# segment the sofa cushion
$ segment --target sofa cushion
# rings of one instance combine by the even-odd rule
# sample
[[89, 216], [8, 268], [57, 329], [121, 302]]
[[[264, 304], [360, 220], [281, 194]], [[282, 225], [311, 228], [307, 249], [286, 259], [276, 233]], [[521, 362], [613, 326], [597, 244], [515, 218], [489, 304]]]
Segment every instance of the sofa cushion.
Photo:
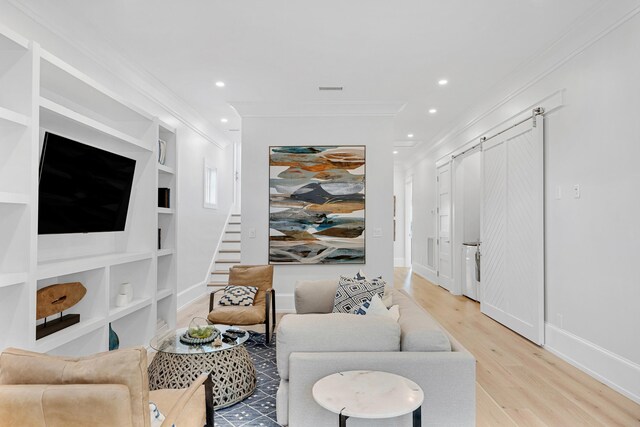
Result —
[[215, 324], [225, 324], [242, 326], [259, 324], [265, 322], [265, 309], [264, 305], [260, 306], [228, 306], [216, 305], [214, 310], [209, 313], [207, 317], [209, 321]]
[[331, 313], [333, 309], [333, 305], [338, 283], [338, 279], [324, 279], [322, 280], [307, 280], [297, 281], [295, 287], [294, 298], [296, 313], [300, 314], [323, 313]]
[[436, 320], [432, 318], [430, 314], [419, 306], [403, 291], [394, 290], [394, 303], [398, 304], [400, 308], [400, 317], [398, 321], [401, 328], [401, 351], [451, 351], [451, 344], [446, 334]]
[[129, 390], [133, 426], [140, 427], [148, 427], [150, 423], [148, 402], [149, 398], [147, 368], [147, 354], [144, 348], [140, 347], [101, 353], [92, 356], [76, 358], [53, 356], [10, 348], [2, 352], [0, 356], [0, 384], [9, 385], [49, 384], [53, 385], [76, 384], [121, 384], [127, 386]]
[[289, 355], [293, 352], [357, 352], [380, 351], [398, 351], [400, 347], [400, 327], [398, 323], [389, 318], [378, 316], [356, 316], [352, 314], [338, 313], [329, 314], [292, 314], [286, 315], [281, 319], [276, 336], [278, 341], [276, 346], [278, 371], [281, 378], [285, 380], [289, 378]]
[[189, 390], [193, 392], [186, 404], [181, 407], [176, 408], [177, 403], [186, 391], [185, 389], [165, 389], [155, 390], [150, 392], [150, 398], [158, 407], [161, 413], [165, 415], [171, 424], [165, 422], [165, 425], [170, 425], [174, 423], [176, 427], [191, 426], [201, 426], [205, 424], [206, 413], [205, 396], [205, 389], [201, 386], [194, 390]]

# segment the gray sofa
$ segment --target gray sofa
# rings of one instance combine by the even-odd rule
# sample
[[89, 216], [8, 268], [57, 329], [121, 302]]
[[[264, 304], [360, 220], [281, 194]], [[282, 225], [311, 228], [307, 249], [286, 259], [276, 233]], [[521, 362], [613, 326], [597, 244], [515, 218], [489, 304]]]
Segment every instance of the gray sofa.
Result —
[[[400, 306], [400, 318], [397, 322], [382, 316], [358, 316], [351, 314], [331, 313], [338, 280], [298, 281], [295, 291], [296, 314], [285, 315], [280, 322], [277, 333], [277, 364], [281, 380], [277, 395], [277, 417], [280, 424], [293, 427], [322, 426], [335, 426], [338, 416], [315, 404], [311, 391], [315, 382], [325, 376], [336, 372], [350, 370], [380, 370], [404, 376], [416, 382], [424, 391], [425, 398], [422, 408], [422, 426], [475, 426], [475, 358], [443, 329], [427, 312], [417, 305], [404, 291], [394, 290], [389, 292], [393, 303]], [[411, 426], [411, 415], [384, 420], [367, 420], [351, 418], [348, 422], [348, 426]]]

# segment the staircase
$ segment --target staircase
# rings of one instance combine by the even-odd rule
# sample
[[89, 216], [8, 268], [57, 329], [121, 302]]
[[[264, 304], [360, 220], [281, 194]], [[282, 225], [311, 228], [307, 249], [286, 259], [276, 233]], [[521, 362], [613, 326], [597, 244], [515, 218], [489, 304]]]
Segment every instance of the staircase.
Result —
[[241, 214], [232, 214], [226, 227], [220, 247], [214, 258], [214, 267], [209, 280], [208, 286], [213, 287], [225, 287], [228, 283], [228, 279], [229, 269], [234, 265], [240, 264], [241, 256]]

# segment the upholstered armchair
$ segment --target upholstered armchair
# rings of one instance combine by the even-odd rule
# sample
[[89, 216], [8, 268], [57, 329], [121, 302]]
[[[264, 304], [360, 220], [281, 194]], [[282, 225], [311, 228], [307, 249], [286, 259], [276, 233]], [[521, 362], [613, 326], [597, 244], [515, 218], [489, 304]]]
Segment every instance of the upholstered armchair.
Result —
[[210, 299], [208, 320], [213, 323], [238, 326], [245, 326], [261, 324], [265, 325], [266, 344], [269, 343], [274, 330], [276, 321], [275, 292], [272, 287], [273, 283], [273, 266], [269, 265], [252, 266], [248, 265], [236, 265], [230, 269], [228, 284], [236, 286], [254, 286], [258, 289], [252, 306], [230, 306], [220, 305], [218, 296], [223, 289], [217, 290], [211, 293]]
[[53, 356], [10, 348], [0, 353], [0, 425], [13, 426], [36, 426], [57, 427], [90, 426], [149, 427], [151, 423], [149, 403], [151, 400], [166, 417], [161, 426], [202, 427], [207, 422], [213, 427], [213, 407], [205, 408], [205, 391], [202, 385], [209, 379], [207, 374], [201, 375], [188, 389], [149, 391], [147, 371], [147, 351], [141, 347], [107, 352], [81, 358], [72, 358]]

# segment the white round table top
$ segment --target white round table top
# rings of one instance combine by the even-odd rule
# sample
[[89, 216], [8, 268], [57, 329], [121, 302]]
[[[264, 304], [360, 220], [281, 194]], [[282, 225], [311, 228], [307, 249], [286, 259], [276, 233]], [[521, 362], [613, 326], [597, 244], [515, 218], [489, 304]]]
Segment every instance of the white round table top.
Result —
[[410, 413], [422, 405], [424, 398], [424, 394], [421, 388], [414, 382], [401, 376], [381, 371], [347, 371], [330, 375], [321, 379], [314, 384], [312, 391], [315, 401], [324, 408], [334, 413], [352, 417], [374, 419], [395, 417]]

